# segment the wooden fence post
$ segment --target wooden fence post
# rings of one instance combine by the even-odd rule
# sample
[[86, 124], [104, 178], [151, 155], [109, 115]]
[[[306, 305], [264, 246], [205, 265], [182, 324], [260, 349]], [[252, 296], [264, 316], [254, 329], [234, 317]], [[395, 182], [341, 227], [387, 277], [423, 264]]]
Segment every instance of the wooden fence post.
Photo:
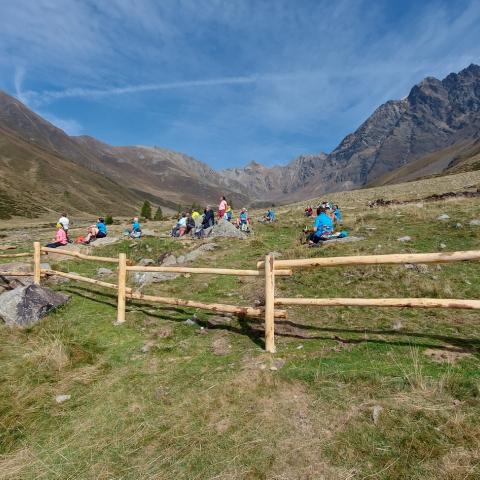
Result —
[[33, 280], [35, 285], [40, 285], [41, 281], [41, 246], [40, 242], [34, 242], [33, 246], [34, 248], [34, 253], [33, 257], [34, 263], [33, 269], [34, 267], [34, 273]]
[[274, 260], [273, 255], [269, 254], [265, 257], [265, 350], [270, 353], [275, 353], [274, 328], [274, 314], [275, 300], [274, 295], [275, 283]]
[[126, 253], [119, 253], [118, 272], [118, 291], [117, 314], [117, 324], [123, 324], [125, 321], [126, 297], [126, 281], [127, 269]]

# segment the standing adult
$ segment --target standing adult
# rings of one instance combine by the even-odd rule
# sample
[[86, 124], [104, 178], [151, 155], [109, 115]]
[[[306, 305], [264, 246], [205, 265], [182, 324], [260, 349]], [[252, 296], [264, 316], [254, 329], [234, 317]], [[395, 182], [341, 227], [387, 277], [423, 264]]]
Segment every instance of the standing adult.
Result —
[[226, 197], [222, 195], [218, 209], [218, 217], [219, 219], [223, 219], [228, 206], [227, 204]]

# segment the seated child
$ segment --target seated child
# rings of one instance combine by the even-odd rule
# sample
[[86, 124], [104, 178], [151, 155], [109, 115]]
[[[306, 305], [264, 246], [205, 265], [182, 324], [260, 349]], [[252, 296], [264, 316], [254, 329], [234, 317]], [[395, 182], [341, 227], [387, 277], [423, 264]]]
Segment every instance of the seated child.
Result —
[[57, 223], [56, 228], [57, 226], [57, 231], [56, 233], [54, 242], [52, 243], [47, 244], [46, 247], [51, 248], [56, 248], [67, 245], [68, 242], [65, 230], [64, 231], [63, 226], [59, 223]]
[[309, 237], [309, 245], [316, 244], [321, 241], [327, 240], [333, 233], [333, 223], [332, 219], [328, 216], [324, 207], [317, 207], [317, 215], [314, 226], [313, 231]]

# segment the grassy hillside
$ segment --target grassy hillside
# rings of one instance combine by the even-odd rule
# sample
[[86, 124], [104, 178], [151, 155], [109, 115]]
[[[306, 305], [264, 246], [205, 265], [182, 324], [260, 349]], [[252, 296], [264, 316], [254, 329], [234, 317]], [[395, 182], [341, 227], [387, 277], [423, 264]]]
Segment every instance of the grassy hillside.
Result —
[[[476, 311], [360, 308], [290, 308], [288, 320], [276, 322], [277, 355], [264, 354], [262, 322], [213, 315], [182, 308], [171, 309], [135, 302], [129, 303], [126, 326], [114, 327], [116, 299], [113, 293], [73, 283], [55, 287], [73, 296], [68, 305], [30, 329], [18, 332], [0, 326], [0, 478], [5, 479], [281, 479], [478, 479], [480, 475], [480, 316]], [[344, 206], [345, 226], [351, 234], [366, 237], [363, 241], [309, 249], [298, 242], [304, 221], [302, 204], [281, 208], [276, 225], [255, 225], [255, 235], [246, 241], [214, 240], [218, 248], [195, 264], [253, 268], [268, 250], [279, 252], [283, 258], [448, 250], [480, 249], [480, 227], [468, 223], [480, 217], [479, 199], [465, 198], [368, 209], [365, 202], [379, 197], [409, 199], [478, 185], [479, 178], [469, 174], [337, 195], [334, 199]], [[479, 262], [409, 268], [400, 265], [297, 270], [292, 278], [277, 279], [277, 294], [284, 296], [319, 296], [480, 298]], [[144, 292], [236, 304], [252, 304], [262, 297], [263, 287], [259, 279], [191, 275], [146, 288]], [[195, 247], [191, 243], [153, 238], [97, 249], [98, 254], [115, 255], [122, 250], [136, 261], [171, 251], [180, 254]], [[95, 276], [97, 265], [73, 261], [53, 266]], [[70, 394], [72, 399], [58, 406], [53, 400], [57, 394]], [[198, 327], [183, 323], [196, 312]], [[445, 223], [436, 219], [442, 212], [451, 216]], [[396, 238], [411, 235], [411, 242], [401, 243]]]
[[34, 217], [50, 212], [60, 212], [65, 209], [76, 213], [81, 212], [97, 215], [134, 213], [141, 199], [125, 188], [99, 174], [56, 155], [31, 142], [26, 141], [5, 129], [0, 129], [0, 172], [2, 179], [0, 187], [0, 218], [8, 218], [12, 216]]
[[462, 172], [476, 171], [480, 170], [480, 139], [473, 139], [460, 142], [422, 157], [380, 177], [370, 182], [369, 187], [392, 184], [404, 182], [436, 175], [443, 175]]

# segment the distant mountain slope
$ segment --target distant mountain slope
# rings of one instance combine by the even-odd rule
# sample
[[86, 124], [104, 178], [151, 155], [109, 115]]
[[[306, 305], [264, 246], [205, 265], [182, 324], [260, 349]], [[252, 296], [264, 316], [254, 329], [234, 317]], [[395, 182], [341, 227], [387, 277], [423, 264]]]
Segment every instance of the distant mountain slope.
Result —
[[139, 197], [107, 178], [60, 156], [37, 144], [28, 141], [5, 128], [0, 128], [0, 194], [0, 218], [8, 218], [13, 215], [20, 216], [33, 217], [51, 212], [60, 212], [65, 209], [70, 213], [87, 213], [93, 215], [118, 214], [134, 214], [139, 203]]
[[368, 184], [368, 186], [377, 186], [400, 183], [427, 177], [476, 170], [480, 170], [480, 139], [471, 139], [462, 141], [413, 161], [393, 171], [378, 177]]
[[87, 136], [71, 137], [29, 109], [19, 101], [0, 91], [0, 128], [8, 129], [32, 145], [36, 145], [52, 153], [111, 179], [126, 189], [131, 189], [130, 193], [126, 194], [125, 199], [135, 199], [135, 203], [139, 203], [142, 197], [141, 192], [146, 192], [148, 198], [156, 199], [156, 203], [167, 208], [177, 208], [173, 205], [188, 205], [195, 201], [200, 203], [217, 202], [221, 194], [225, 194], [236, 203], [246, 203], [250, 199], [242, 190], [242, 186], [229, 181], [234, 188], [230, 189], [221, 176], [204, 163], [182, 154], [164, 149], [139, 146], [125, 147], [114, 147]]
[[365, 185], [377, 178], [427, 155], [465, 140], [469, 141], [480, 137], [480, 67], [472, 64], [458, 74], [452, 73], [441, 81], [432, 77], [428, 77], [413, 88], [407, 98], [397, 101], [390, 101], [379, 107], [354, 133], [347, 136], [334, 151], [322, 161], [315, 175], [310, 178], [302, 189], [296, 192], [297, 197], [304, 198], [328, 192], [345, 190]]
[[220, 174], [231, 188], [238, 188], [236, 184], [240, 183], [243, 187], [255, 201], [269, 201], [283, 200], [294, 197], [296, 191], [304, 186], [309, 179], [314, 176], [317, 170], [320, 166], [327, 156], [324, 152], [317, 155], [303, 155], [298, 157], [285, 166], [266, 167], [254, 161], [251, 162], [243, 168], [232, 168], [220, 171]]

